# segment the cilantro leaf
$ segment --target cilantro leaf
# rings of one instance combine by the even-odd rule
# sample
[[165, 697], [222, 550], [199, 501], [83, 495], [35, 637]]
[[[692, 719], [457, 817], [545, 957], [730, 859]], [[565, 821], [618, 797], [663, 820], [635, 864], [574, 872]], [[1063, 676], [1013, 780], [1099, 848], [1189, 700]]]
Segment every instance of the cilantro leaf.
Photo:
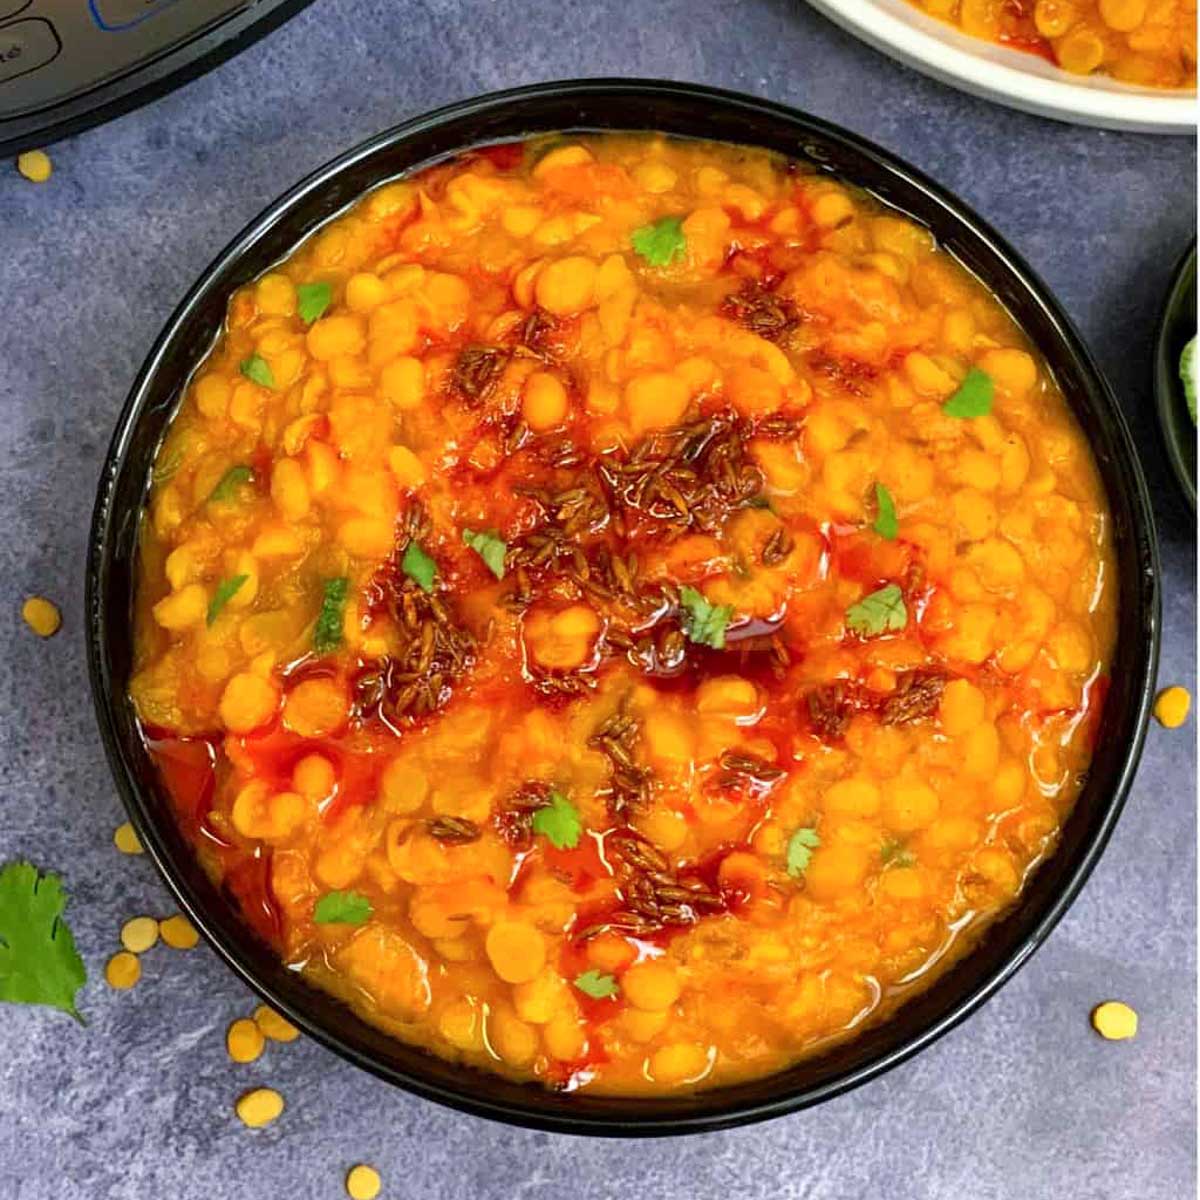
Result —
[[535, 811], [532, 823], [532, 832], [545, 836], [556, 849], [574, 849], [578, 843], [583, 827], [579, 812], [569, 799], [555, 789], [550, 792], [548, 805]]
[[271, 389], [275, 389], [275, 382], [269, 365], [261, 355], [255, 353], [241, 363], [239, 368], [242, 374], [256, 384]]
[[994, 389], [993, 381], [987, 373], [976, 367], [971, 367], [957, 391], [943, 404], [942, 411], [947, 416], [964, 419], [980, 417], [990, 414], [992, 408]]
[[219, 582], [208, 607], [206, 622], [207, 626], [211, 627], [222, 610], [233, 596], [238, 592], [248, 579], [248, 575], [240, 574]]
[[686, 237], [682, 230], [682, 217], [665, 217], [657, 221], [637, 229], [631, 234], [631, 243], [636, 253], [652, 266], [667, 266], [686, 251]]
[[72, 933], [61, 916], [68, 901], [57, 874], [42, 874], [28, 862], [13, 862], [0, 871], [0, 1001], [51, 1006], [84, 1023], [76, 1005], [76, 995], [86, 981], [86, 969], [74, 943]]
[[314, 907], [314, 922], [320, 924], [337, 924], [360, 925], [366, 922], [373, 914], [373, 907], [367, 897], [352, 890], [328, 892], [321, 896]]
[[882, 844], [880, 854], [881, 863], [885, 866], [907, 867], [913, 865], [916, 860], [915, 855], [905, 847], [903, 842], [897, 839], [889, 838]]
[[596, 999], [616, 997], [619, 990], [614, 976], [610, 974], [603, 974], [597, 970], [593, 969], [578, 975], [574, 981], [574, 986], [585, 994]]
[[348, 580], [345, 576], [326, 580], [324, 587], [324, 596], [321, 610], [318, 616], [313, 637], [314, 649], [319, 654], [327, 653], [335, 649], [342, 641], [344, 612], [348, 591]]
[[477, 553], [497, 579], [503, 579], [505, 574], [505, 558], [507, 550], [506, 544], [494, 530], [480, 531], [464, 529], [462, 535], [463, 542]]
[[696, 589], [686, 585], [680, 588], [680, 598], [685, 610], [683, 630], [689, 640], [723, 650], [725, 644], [725, 631], [733, 615], [733, 607], [728, 605], [713, 605]]
[[893, 499], [887, 488], [883, 484], [876, 482], [875, 487], [875, 493], [877, 508], [877, 514], [872, 529], [886, 540], [894, 540], [898, 534], [898, 521]]
[[432, 592], [437, 572], [436, 563], [415, 540], [409, 542], [402, 558], [401, 564], [403, 572], [426, 592]]
[[786, 868], [788, 875], [794, 878], [802, 877], [810, 862], [812, 850], [821, 845], [821, 840], [814, 827], [801, 827], [794, 831], [789, 840], [786, 853]]
[[901, 589], [897, 584], [889, 584], [868, 595], [846, 610], [845, 623], [851, 631], [865, 637], [903, 630], [907, 624], [908, 616]]
[[227, 470], [210, 493], [208, 499], [214, 502], [225, 502], [233, 499], [239, 487], [251, 482], [253, 478], [253, 472], [250, 467], [243, 465], [235, 465]]
[[302, 284], [297, 287], [298, 313], [301, 319], [306, 325], [310, 325], [320, 318], [329, 306], [332, 299], [332, 285], [326, 281], [316, 283]]

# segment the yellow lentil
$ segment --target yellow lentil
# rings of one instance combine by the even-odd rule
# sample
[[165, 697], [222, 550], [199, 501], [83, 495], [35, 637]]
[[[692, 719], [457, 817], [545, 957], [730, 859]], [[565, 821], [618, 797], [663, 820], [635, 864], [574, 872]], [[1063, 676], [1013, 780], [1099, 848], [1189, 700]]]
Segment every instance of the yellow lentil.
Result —
[[249, 1128], [260, 1128], [273, 1122], [281, 1115], [285, 1107], [283, 1098], [278, 1091], [270, 1088], [258, 1088], [243, 1094], [236, 1102], [235, 1109], [237, 1116]]
[[111, 987], [118, 990], [126, 990], [131, 988], [140, 980], [141, 968], [137, 955], [123, 950], [113, 955], [108, 961], [105, 968], [105, 979]]
[[379, 1173], [371, 1166], [363, 1164], [358, 1164], [351, 1168], [347, 1175], [345, 1183], [346, 1191], [351, 1200], [373, 1200], [380, 1195], [382, 1183]]
[[134, 954], [144, 953], [155, 945], [159, 937], [159, 924], [154, 918], [142, 916], [133, 918], [124, 923], [120, 932], [120, 939], [125, 949]]
[[49, 638], [58, 631], [62, 622], [61, 614], [57, 606], [47, 599], [37, 596], [26, 598], [22, 608], [22, 617], [29, 628], [40, 637]]
[[1092, 1013], [1092, 1023], [1097, 1032], [1107, 1040], [1126, 1040], [1134, 1037], [1138, 1028], [1138, 1016], [1135, 1010], [1123, 1002], [1115, 1001], [1108, 1001], [1097, 1006]]

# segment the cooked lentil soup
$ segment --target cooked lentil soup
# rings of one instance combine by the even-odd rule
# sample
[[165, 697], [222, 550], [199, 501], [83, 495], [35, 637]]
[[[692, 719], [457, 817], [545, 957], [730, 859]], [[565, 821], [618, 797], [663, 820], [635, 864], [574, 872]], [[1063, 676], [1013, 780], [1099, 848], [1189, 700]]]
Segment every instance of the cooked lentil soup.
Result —
[[1139, 86], [1174, 89], [1196, 88], [1197, 31], [1196, 0], [909, 0], [929, 14], [958, 26], [967, 34], [1036, 54], [1077, 75], [1103, 74]]
[[1114, 633], [1114, 589], [1105, 502], [1087, 446], [1044, 364], [996, 300], [912, 221], [830, 177], [756, 150], [640, 135], [601, 135], [489, 147], [375, 189], [230, 300], [224, 331], [191, 380], [159, 454], [141, 543], [132, 698], [169, 792], [202, 860], [284, 959], [387, 1030], [440, 1054], [555, 1087], [644, 1094], [770, 1073], [884, 1015], [966, 949], [1052, 847], [1088, 764]]

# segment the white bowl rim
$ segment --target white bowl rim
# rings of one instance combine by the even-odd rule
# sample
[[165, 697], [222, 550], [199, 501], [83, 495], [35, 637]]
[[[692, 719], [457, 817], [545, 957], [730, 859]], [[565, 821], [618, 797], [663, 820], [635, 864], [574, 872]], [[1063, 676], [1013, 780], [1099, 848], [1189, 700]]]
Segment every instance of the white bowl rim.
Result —
[[960, 89], [1039, 115], [1105, 128], [1178, 134], [1194, 132], [1197, 124], [1197, 93], [1137, 87], [1105, 77], [1074, 77], [1031, 54], [971, 37], [921, 11], [907, 0], [809, 0], [810, 4], [857, 37], [909, 65]]

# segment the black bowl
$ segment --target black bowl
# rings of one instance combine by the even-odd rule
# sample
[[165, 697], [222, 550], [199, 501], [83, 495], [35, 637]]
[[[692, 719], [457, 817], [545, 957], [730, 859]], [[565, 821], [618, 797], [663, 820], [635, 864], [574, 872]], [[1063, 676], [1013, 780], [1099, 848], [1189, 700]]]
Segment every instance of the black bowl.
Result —
[[[1158, 562], [1150, 502], [1126, 423], [1099, 371], [1069, 321], [1027, 266], [973, 213], [916, 171], [859, 138], [783, 106], [737, 94], [677, 83], [598, 80], [540, 85], [472, 100], [418, 118], [370, 140], [310, 176], [262, 214], [223, 251], [174, 313], [141, 371], [120, 418], [100, 482], [87, 573], [88, 663], [100, 727], [116, 780], [137, 831], [181, 905], [228, 964], [260, 995], [320, 1042], [388, 1081], [461, 1110], [522, 1125], [594, 1135], [662, 1135], [716, 1129], [779, 1115], [837, 1095], [899, 1063], [938, 1038], [981, 1004], [1031, 956], [1072, 902], [1100, 856], [1126, 797], [1144, 737], [1159, 646]], [[229, 294], [285, 255], [303, 237], [376, 183], [474, 145], [555, 130], [647, 130], [763, 146], [843, 177], [926, 224], [941, 244], [989, 285], [1044, 353], [1091, 444], [1108, 495], [1119, 571], [1119, 635], [1095, 758], [1084, 790], [1066, 823], [1058, 851], [1031, 879], [1018, 904], [971, 953], [883, 1024], [774, 1076], [697, 1094], [640, 1100], [557, 1093], [452, 1064], [391, 1038], [289, 970], [250, 930], [228, 897], [210, 882], [178, 828], [139, 734], [127, 693], [137, 531], [154, 455], [188, 376], [218, 333]]]
[[1196, 244], [1194, 239], [1174, 270], [1157, 330], [1154, 363], [1154, 388], [1157, 417], [1170, 464], [1182, 491], [1194, 512], [1197, 504], [1197, 426], [1187, 408], [1179, 372], [1180, 356], [1186, 343], [1197, 334], [1197, 277]]

